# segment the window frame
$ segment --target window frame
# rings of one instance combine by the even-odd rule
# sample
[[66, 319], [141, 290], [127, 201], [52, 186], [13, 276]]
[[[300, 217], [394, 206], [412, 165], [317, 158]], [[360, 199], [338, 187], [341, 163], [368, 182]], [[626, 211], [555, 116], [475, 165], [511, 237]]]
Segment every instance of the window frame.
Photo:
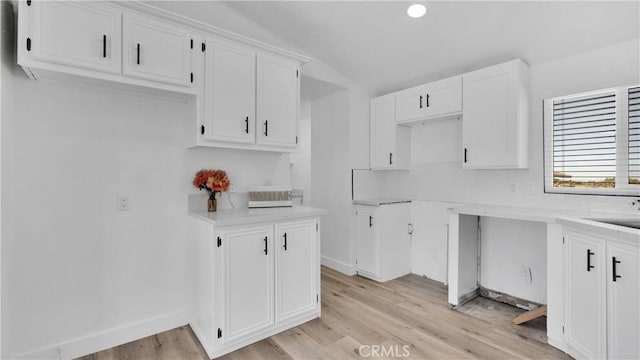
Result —
[[[628, 94], [628, 89], [640, 86], [639, 84], [634, 84], [580, 93], [554, 97], [543, 100], [543, 130], [544, 172], [544, 193], [561, 194], [597, 195], [604, 196], [640, 196], [640, 185], [629, 183], [629, 143]], [[553, 187], [553, 181], [553, 101], [560, 99], [566, 99], [600, 94], [612, 90], [615, 94], [616, 112], [616, 163], [615, 184], [614, 188], [585, 188]]]

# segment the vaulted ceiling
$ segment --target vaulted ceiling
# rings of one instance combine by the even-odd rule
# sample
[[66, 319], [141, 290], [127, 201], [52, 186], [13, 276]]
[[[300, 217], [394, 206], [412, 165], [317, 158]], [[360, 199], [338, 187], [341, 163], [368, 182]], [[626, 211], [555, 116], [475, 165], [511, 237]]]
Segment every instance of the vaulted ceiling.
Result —
[[400, 1], [228, 1], [228, 5], [280, 36], [292, 44], [378, 94], [388, 92], [519, 57], [531, 65], [615, 43], [640, 37], [640, 1], [615, 2], [610, 0], [597, 2], [591, 1], [437, 1], [423, 2], [427, 7], [427, 13], [423, 18], [414, 19], [407, 16], [406, 10], [410, 2]]

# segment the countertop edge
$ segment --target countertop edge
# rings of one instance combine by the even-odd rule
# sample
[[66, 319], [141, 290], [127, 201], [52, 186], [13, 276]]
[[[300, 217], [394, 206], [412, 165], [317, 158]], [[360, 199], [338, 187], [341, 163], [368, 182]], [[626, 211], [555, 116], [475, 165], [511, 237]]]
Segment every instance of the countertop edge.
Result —
[[[251, 209], [224, 210], [217, 212], [210, 213], [206, 211], [188, 211], [188, 215], [216, 226], [235, 226], [259, 223], [277, 222], [295, 219], [312, 218], [328, 214], [326, 210], [322, 209], [297, 206], [292, 207], [267, 209]], [[260, 213], [261, 210], [265, 210], [263, 214]], [[251, 210], [256, 210], [252, 214]], [[222, 217], [217, 220], [216, 217]]]

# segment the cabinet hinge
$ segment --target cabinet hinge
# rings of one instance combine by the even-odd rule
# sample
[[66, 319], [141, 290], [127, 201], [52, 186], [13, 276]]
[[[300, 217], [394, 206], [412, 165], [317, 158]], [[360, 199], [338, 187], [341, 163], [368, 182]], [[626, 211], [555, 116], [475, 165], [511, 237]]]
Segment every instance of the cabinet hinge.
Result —
[[222, 332], [221, 328], [218, 328], [218, 336], [217, 334], [218, 339], [222, 338]]
[[31, 49], [31, 39], [28, 37], [26, 40], [26, 47], [27, 51], [30, 51]]
[[299, 75], [299, 70], [296, 70], [296, 76], [298, 79]]
[[206, 48], [205, 42], [202, 42], [201, 47], [201, 51], [204, 52], [205, 52]]
[[296, 136], [295, 139], [295, 143], [298, 144], [298, 136]]
[[193, 83], [194, 81], [194, 75], [192, 71], [190, 74], [190, 82]]
[[565, 244], [565, 236], [563, 236], [562, 239], [562, 243]]
[[194, 40], [192, 39], [190, 39], [190, 48], [193, 49], [194, 47]]
[[205, 126], [203, 125], [201, 125], [201, 134], [204, 135], [205, 131]]
[[565, 328], [566, 327], [562, 326], [562, 333], [565, 333]]
[[217, 247], [221, 247], [222, 243], [222, 239], [219, 237], [217, 237]]
[[319, 226], [317, 222], [316, 224], [316, 231], [320, 230], [319, 229]]
[[319, 296], [317, 293], [316, 297], [316, 301], [318, 304], [319, 300]]
[[31, 6], [31, 0], [27, 0], [26, 2], [27, 6]]

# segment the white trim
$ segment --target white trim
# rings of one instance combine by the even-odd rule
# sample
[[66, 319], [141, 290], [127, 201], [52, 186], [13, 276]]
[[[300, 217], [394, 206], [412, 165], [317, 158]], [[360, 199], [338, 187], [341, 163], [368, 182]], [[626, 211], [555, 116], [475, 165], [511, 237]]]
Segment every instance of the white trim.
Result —
[[321, 256], [321, 265], [325, 266], [334, 270], [350, 276], [356, 275], [355, 265], [351, 264], [347, 264], [343, 262], [325, 256]]
[[182, 326], [188, 324], [187, 311], [177, 311], [175, 312], [109, 329], [62, 343], [50, 345], [44, 348], [30, 351], [11, 357], [17, 359], [72, 359], [113, 347]]

